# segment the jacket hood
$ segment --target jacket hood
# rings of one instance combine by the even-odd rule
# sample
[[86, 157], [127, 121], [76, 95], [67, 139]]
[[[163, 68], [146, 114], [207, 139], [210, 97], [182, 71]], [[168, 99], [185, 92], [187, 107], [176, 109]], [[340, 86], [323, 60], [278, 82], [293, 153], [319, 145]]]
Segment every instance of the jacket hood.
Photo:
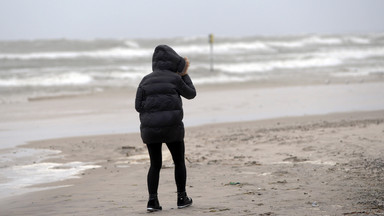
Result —
[[179, 55], [170, 47], [166, 45], [160, 45], [155, 48], [152, 60], [152, 70], [155, 71], [161, 70], [160, 71], [166, 70], [174, 72], [182, 72], [185, 66], [185, 62], [184, 58]]

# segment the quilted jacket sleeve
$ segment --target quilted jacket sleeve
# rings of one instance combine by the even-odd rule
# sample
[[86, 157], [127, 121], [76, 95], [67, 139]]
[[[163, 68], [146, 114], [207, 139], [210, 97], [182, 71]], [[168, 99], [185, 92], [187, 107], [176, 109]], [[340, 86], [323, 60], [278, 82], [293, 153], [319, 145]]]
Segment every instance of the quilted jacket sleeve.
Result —
[[179, 87], [179, 91], [181, 96], [185, 97], [187, 99], [193, 99], [196, 95], [196, 91], [191, 79], [188, 74], [181, 77], [181, 81]]
[[136, 93], [135, 104], [135, 108], [137, 112], [141, 112], [142, 110], [142, 101], [143, 103], [142, 99], [143, 101], [144, 92], [141, 86], [139, 84], [139, 86]]

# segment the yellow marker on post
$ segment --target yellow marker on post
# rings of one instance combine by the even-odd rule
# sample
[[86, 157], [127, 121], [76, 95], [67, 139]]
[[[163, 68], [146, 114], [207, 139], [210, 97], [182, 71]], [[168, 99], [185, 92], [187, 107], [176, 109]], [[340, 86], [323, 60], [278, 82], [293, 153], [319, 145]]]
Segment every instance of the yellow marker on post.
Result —
[[213, 50], [214, 36], [213, 34], [209, 34], [210, 51], [210, 71], [214, 71], [213, 64]]

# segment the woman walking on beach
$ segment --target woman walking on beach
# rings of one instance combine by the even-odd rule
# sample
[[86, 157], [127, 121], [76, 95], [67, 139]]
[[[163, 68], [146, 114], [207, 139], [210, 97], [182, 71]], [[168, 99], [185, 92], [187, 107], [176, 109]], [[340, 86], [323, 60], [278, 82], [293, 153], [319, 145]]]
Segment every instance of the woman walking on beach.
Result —
[[162, 209], [159, 203], [157, 191], [158, 191], [159, 178], [160, 170], [162, 166], [162, 143], [166, 143], [168, 148], [171, 153], [175, 168], [175, 178], [177, 189], [177, 204], [178, 208], [184, 208], [192, 205], [192, 199], [187, 196], [186, 191], [186, 170], [184, 152], [185, 154], [184, 137], [183, 112], [181, 96], [192, 100], [196, 95], [196, 90], [187, 72], [189, 65], [188, 59], [180, 56], [170, 47], [166, 45], [160, 45], [155, 48], [152, 60], [152, 68], [153, 72], [145, 76], [142, 80], [137, 90], [135, 102], [135, 108], [140, 114], [140, 123], [141, 137], [143, 141], [147, 146], [150, 158], [150, 166], [147, 177], [147, 183], [149, 195], [149, 200], [147, 206], [147, 211], [157, 211]]

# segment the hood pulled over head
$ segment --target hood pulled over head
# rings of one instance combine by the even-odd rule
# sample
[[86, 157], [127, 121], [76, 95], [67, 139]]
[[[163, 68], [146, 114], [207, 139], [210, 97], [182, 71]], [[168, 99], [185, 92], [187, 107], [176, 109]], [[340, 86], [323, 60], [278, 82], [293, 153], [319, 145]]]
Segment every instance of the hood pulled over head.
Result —
[[185, 66], [185, 62], [184, 58], [179, 55], [170, 47], [166, 45], [160, 45], [155, 48], [155, 49], [152, 60], [152, 70], [155, 71], [167, 71], [178, 72], [182, 72]]

